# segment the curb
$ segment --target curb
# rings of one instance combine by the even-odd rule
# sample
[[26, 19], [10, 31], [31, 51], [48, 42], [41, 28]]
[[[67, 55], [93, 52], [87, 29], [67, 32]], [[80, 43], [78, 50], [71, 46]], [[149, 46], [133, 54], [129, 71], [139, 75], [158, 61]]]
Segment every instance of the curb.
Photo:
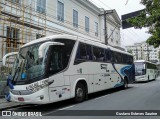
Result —
[[0, 99], [5, 98], [5, 96], [4, 95], [0, 95]]

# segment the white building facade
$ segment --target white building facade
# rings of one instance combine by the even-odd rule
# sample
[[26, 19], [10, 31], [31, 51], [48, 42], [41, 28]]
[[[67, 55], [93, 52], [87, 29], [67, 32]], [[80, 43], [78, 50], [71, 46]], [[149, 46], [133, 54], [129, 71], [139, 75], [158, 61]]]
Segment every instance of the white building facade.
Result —
[[[99, 8], [93, 4], [88, 0], [1, 0], [0, 7], [0, 15], [4, 21], [0, 22], [0, 48], [1, 49], [0, 61], [4, 55], [9, 52], [16, 51], [18, 50], [20, 46], [30, 41], [40, 37], [47, 36], [55, 34], [70, 34], [88, 38], [92, 40], [96, 40], [100, 42], [105, 43], [104, 20], [104, 9]], [[112, 46], [121, 47], [120, 30], [121, 25], [121, 21], [115, 10], [113, 10], [113, 13], [107, 15], [107, 28], [108, 44]], [[16, 47], [13, 50], [12, 47]]]
[[133, 54], [135, 60], [147, 60], [157, 63], [155, 62], [160, 62], [160, 58], [159, 60], [160, 54], [160, 47], [156, 48], [153, 47], [155, 46], [149, 45], [145, 42], [141, 42], [143, 43], [136, 43], [132, 46], [126, 46], [127, 51]]

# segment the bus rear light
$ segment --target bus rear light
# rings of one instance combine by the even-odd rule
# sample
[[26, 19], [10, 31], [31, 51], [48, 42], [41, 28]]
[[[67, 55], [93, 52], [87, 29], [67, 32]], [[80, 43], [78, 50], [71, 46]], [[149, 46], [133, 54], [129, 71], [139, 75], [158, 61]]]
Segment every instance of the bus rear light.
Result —
[[18, 101], [24, 101], [24, 98], [22, 97], [18, 97]]

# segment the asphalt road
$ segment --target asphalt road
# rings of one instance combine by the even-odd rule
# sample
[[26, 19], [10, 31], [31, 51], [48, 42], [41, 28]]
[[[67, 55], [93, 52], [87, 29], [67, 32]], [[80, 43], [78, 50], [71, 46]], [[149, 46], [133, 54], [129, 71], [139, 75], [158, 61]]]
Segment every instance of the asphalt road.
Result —
[[[56, 114], [65, 115], [69, 113], [75, 115], [73, 114], [78, 114], [78, 111], [75, 110], [147, 110], [160, 110], [160, 78], [157, 80], [145, 83], [142, 83], [130, 84], [128, 89], [125, 90], [115, 89], [105, 91], [89, 95], [89, 99], [88, 100], [81, 103], [75, 104], [72, 100], [68, 100], [56, 103], [44, 105], [31, 105], [15, 108], [10, 109], [8, 110], [17, 111], [27, 111], [42, 112], [42, 115], [48, 118], [69, 119], [73, 118], [74, 119], [82, 119], [80, 118], [87, 119], [93, 119], [101, 118], [98, 116], [94, 116], [99, 113], [95, 111], [93, 111], [89, 113], [94, 113], [93, 116], [84, 116], [86, 117], [79, 116], [75, 117], [71, 116], [53, 116], [54, 115]], [[139, 116], [120, 116], [114, 117], [116, 116], [110, 116], [104, 117], [106, 116], [101, 116], [102, 119], [136, 119], [160, 119], [160, 117], [155, 116], [155, 117], [148, 116], [142, 117], [144, 116], [137, 117]], [[63, 111], [65, 110], [74, 110], [72, 111]], [[48, 116], [52, 116], [53, 117], [47, 117]]]

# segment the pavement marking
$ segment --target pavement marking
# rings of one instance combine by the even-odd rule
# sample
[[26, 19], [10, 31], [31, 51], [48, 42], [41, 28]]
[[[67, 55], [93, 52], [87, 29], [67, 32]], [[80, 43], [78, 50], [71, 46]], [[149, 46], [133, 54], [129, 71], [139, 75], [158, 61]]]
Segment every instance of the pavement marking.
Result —
[[55, 110], [44, 114], [41, 115], [43, 116], [50, 115], [48, 114], [54, 113], [60, 110]]
[[96, 100], [109, 96], [109, 95], [110, 94], [106, 95], [93, 99]]
[[70, 106], [63, 108], [57, 110], [63, 110], [71, 108], [75, 106], [76, 105], [71, 105], [73, 106]]

